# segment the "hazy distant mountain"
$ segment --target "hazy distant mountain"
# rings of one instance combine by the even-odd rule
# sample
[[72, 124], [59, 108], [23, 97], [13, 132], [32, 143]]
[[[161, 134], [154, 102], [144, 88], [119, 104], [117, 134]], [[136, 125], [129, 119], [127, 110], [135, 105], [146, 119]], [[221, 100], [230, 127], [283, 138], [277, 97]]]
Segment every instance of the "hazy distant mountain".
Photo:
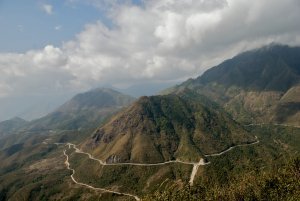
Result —
[[[154, 163], [178, 159], [187, 162], [206, 158], [211, 164], [199, 167], [195, 179], [195, 184], [201, 187], [194, 192], [202, 196], [205, 188], [215, 190], [207, 191], [210, 197], [222, 192], [234, 192], [229, 184], [243, 179], [242, 183], [235, 184], [234, 190], [239, 189], [239, 184], [262, 184], [256, 174], [265, 175], [265, 172], [272, 168], [272, 164], [279, 164], [289, 157], [299, 155], [299, 128], [271, 125], [245, 127], [237, 121], [233, 120], [232, 116], [245, 122], [262, 121], [297, 123], [300, 87], [298, 85], [297, 56], [292, 57], [286, 56], [282, 58], [278, 52], [287, 52], [299, 49], [282, 46], [271, 46], [242, 54], [213, 68], [195, 80], [190, 80], [170, 90], [168, 95], [142, 97], [133, 103], [134, 98], [110, 89], [97, 89], [77, 95], [53, 112], [43, 118], [27, 123], [19, 119], [11, 120], [0, 124], [0, 130], [9, 131], [19, 127], [23, 123], [22, 129], [37, 132], [21, 132], [15, 135], [10, 135], [0, 139], [0, 200], [28, 200], [32, 198], [54, 200], [60, 199], [73, 200], [124, 200], [113, 193], [102, 194], [73, 183], [70, 177], [73, 171], [67, 170], [63, 150], [67, 152], [70, 167], [75, 169], [74, 179], [88, 185], [142, 195], [152, 192], [157, 192], [171, 184], [171, 192], [181, 188], [189, 181], [193, 169], [192, 165], [174, 163], [154, 166], [139, 166], [119, 164], [101, 166], [97, 161], [89, 159], [89, 155], [78, 153], [69, 146], [53, 144], [57, 142], [72, 142], [82, 149], [91, 153], [94, 157], [110, 163], [125, 162]], [[206, 156], [204, 154], [219, 153], [234, 145], [244, 145], [257, 140], [254, 135], [258, 137], [259, 143], [248, 146], [237, 146], [224, 154], [216, 156]], [[295, 58], [295, 62], [287, 63], [291, 58]], [[191, 196], [178, 198], [190, 200]], [[58, 130], [62, 132], [52, 132], [48, 129]], [[87, 130], [94, 130], [91, 136]], [[268, 180], [267, 186], [273, 189]], [[248, 195], [248, 190], [242, 192]], [[244, 178], [253, 178], [245, 181]], [[284, 196], [286, 187], [284, 183]], [[276, 57], [279, 62], [274, 62]], [[178, 192], [189, 192], [184, 190]]]
[[15, 118], [1, 122], [0, 123], [0, 138], [9, 134], [14, 133], [12, 132], [16, 131], [28, 123], [28, 122], [20, 118], [16, 117]]
[[300, 119], [300, 47], [292, 47], [274, 44], [255, 50], [246, 52], [224, 62], [217, 66], [210, 69], [196, 79], [191, 79], [166, 92], [168, 93], [182, 88], [187, 87], [207, 96], [220, 104], [237, 119], [246, 122], [269, 122], [286, 123], [299, 125]]
[[58, 109], [42, 118], [31, 122], [29, 128], [27, 125], [26, 129], [36, 130], [45, 129], [71, 129], [88, 128], [92, 128], [101, 122], [106, 118], [121, 108], [128, 105], [135, 100], [134, 98], [111, 89], [103, 88], [99, 88], [83, 93], [76, 95], [72, 99], [61, 106]]
[[58, 93], [60, 94], [49, 93], [44, 95], [36, 94], [24, 94], [16, 96], [8, 97], [2, 97], [0, 100], [0, 121], [8, 120], [16, 116], [26, 120], [30, 121], [34, 119], [40, 118], [46, 115], [51, 112], [58, 107], [71, 98], [75, 94], [72, 92], [65, 92], [64, 94]]
[[98, 129], [95, 133], [92, 138], [87, 141], [83, 147], [92, 152], [98, 157], [109, 162], [122, 161], [149, 162], [158, 162], [171, 160], [175, 158], [194, 161], [199, 160], [203, 154], [217, 152], [225, 149], [234, 144], [249, 142], [255, 139], [250, 135], [226, 113], [218, 106], [204, 97], [193, 93], [189, 89], [174, 95], [143, 97], [138, 100], [130, 107], [114, 116], [108, 123]]
[[165, 82], [159, 83], [161, 82], [156, 83], [150, 82], [149, 83], [145, 82], [146, 83], [141, 83], [134, 85], [131, 86], [125, 89], [117, 89], [117, 91], [119, 91], [123, 93], [128, 94], [135, 97], [148, 96], [154, 95], [158, 93], [162, 90], [166, 88], [168, 88], [177, 84], [180, 82], [169, 82], [163, 83]]

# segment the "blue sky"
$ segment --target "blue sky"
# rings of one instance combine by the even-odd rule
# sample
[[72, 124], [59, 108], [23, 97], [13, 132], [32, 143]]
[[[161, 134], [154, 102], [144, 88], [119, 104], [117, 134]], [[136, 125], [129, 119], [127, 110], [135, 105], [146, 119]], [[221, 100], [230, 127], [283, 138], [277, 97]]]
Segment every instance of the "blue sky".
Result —
[[[72, 3], [68, 1], [60, 0], [0, 0], [0, 48], [0, 52], [23, 52], [32, 49], [39, 49], [49, 44], [60, 46], [62, 42], [70, 40], [84, 28], [85, 24], [89, 23], [93, 23], [99, 20], [108, 25], [111, 23], [106, 16], [105, 8], [102, 10], [84, 2], [76, 2]], [[52, 5], [52, 13], [50, 14], [46, 12], [42, 7], [46, 5]], [[139, 1], [135, 1], [137, 4]]]
[[124, 0], [0, 0], [0, 121], [15, 116], [26, 117], [25, 113], [35, 106], [47, 103], [45, 108], [54, 108], [72, 95], [97, 87], [112, 87], [137, 95], [150, 95], [167, 87], [198, 76], [211, 67], [246, 50], [260, 47], [274, 42], [291, 45], [300, 45], [300, 0], [251, 0]]

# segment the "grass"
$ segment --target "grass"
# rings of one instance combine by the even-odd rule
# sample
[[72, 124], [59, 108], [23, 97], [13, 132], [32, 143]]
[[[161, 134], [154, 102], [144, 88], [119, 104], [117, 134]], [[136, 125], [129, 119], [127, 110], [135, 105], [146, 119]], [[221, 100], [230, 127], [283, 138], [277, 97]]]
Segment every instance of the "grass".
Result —
[[76, 170], [75, 178], [79, 181], [97, 187], [111, 189], [117, 189], [117, 191], [131, 193], [140, 195], [155, 190], [158, 185], [167, 179], [174, 181], [179, 181], [183, 183], [187, 183], [192, 169], [192, 165], [174, 164], [170, 164], [159, 166], [153, 166], [149, 167], [139, 166], [122, 165], [118, 166], [104, 166], [93, 160], [89, 159], [87, 155], [80, 154], [72, 152], [72, 150], [69, 150], [71, 167]]
[[260, 143], [252, 146], [237, 147], [221, 156], [207, 158], [212, 163], [207, 166], [200, 167], [193, 187], [186, 186], [184, 187], [170, 185], [160, 188], [151, 195], [145, 196], [144, 200], [184, 200], [231, 200], [235, 201], [246, 200], [300, 200], [300, 159], [300, 128], [265, 125], [263, 126], [256, 126], [248, 127], [249, 131], [258, 136]]

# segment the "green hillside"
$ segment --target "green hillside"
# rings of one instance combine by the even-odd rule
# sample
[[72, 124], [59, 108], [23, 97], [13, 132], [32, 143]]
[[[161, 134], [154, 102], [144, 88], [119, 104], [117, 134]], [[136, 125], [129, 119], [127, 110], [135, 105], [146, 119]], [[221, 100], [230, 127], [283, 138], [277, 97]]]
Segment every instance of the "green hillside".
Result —
[[224, 62], [219, 65], [208, 70], [201, 76], [195, 79], [194, 83], [204, 84], [204, 85], [215, 82], [227, 88], [231, 86], [240, 87], [247, 90], [262, 91], [280, 91], [285, 92], [300, 82], [300, 47], [292, 47], [272, 44], [268, 46], [257, 49], [240, 54], [235, 57]]
[[165, 91], [162, 93], [172, 93], [184, 88], [189, 88], [212, 99], [221, 105], [237, 120], [244, 123], [276, 123], [296, 125], [300, 125], [300, 95], [299, 91], [300, 87], [300, 47], [292, 47], [274, 44], [240, 54], [231, 59], [225, 61], [219, 65], [208, 70], [202, 75], [195, 79], [191, 79], [175, 87]]
[[[228, 200], [232, 201], [251, 200], [299, 200], [300, 196], [299, 174], [300, 130], [297, 126], [300, 121], [299, 48], [276, 45], [270, 46], [243, 53], [211, 69], [196, 79], [191, 79], [167, 91], [165, 95], [142, 97], [133, 103], [133, 98], [109, 89], [98, 89], [78, 95], [52, 113], [40, 119], [28, 123], [15, 131], [13, 126], [2, 127], [5, 132], [13, 131], [0, 139], [0, 200], [91, 200], [110, 201], [135, 200], [135, 195], [144, 200]], [[63, 144], [70, 142], [77, 145]]]
[[187, 90], [174, 95], [143, 97], [138, 100], [130, 107], [114, 116], [109, 122], [97, 129], [92, 138], [86, 141], [82, 147], [103, 160], [110, 162], [122, 161], [141, 162], [160, 162], [177, 159], [188, 161], [198, 161], [205, 154], [218, 152], [226, 149], [232, 145], [251, 142], [255, 141], [254, 136], [249, 134], [225, 112], [218, 106], [204, 97]]
[[150, 195], [145, 196], [144, 201], [156, 200], [160, 201], [165, 200], [175, 201], [176, 200], [188, 201], [199, 200], [213, 200], [211, 201], [224, 200], [236, 201], [243, 200], [300, 200], [300, 159], [300, 129], [291, 127], [267, 125], [263, 126], [254, 126], [248, 127], [249, 131], [258, 135], [260, 143], [254, 146], [242, 147], [237, 148], [221, 156], [209, 157], [211, 164], [203, 167], [199, 170], [197, 179], [194, 186], [185, 185], [184, 187], [172, 184], [160, 188]]

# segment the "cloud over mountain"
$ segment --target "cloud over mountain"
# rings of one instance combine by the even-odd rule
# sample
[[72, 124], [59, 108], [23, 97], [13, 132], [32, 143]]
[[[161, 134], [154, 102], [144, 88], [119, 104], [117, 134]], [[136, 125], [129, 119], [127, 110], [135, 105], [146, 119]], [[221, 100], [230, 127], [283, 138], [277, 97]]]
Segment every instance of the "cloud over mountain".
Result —
[[[40, 50], [29, 50], [23, 54], [17, 53], [0, 53], [0, 80], [1, 96], [8, 96], [12, 93], [24, 93], [28, 92], [43, 93], [47, 90], [81, 90], [100, 85], [108, 85], [123, 87], [145, 82], [170, 82], [196, 76], [200, 74], [209, 67], [241, 51], [273, 42], [295, 45], [300, 43], [300, 27], [298, 22], [300, 18], [300, 4], [298, 0], [289, 0], [283, 1], [277, 0], [255, 1], [237, 0], [190, 0], [186, 1], [164, 0], [146, 0], [140, 6], [126, 1], [115, 1], [111, 3], [104, 1], [98, 1], [108, 7], [107, 16], [110, 20], [111, 25], [109, 27], [100, 21], [86, 25], [83, 31], [77, 34], [75, 38], [64, 43], [58, 48], [50, 44]], [[88, 2], [98, 7], [94, 0]]]

